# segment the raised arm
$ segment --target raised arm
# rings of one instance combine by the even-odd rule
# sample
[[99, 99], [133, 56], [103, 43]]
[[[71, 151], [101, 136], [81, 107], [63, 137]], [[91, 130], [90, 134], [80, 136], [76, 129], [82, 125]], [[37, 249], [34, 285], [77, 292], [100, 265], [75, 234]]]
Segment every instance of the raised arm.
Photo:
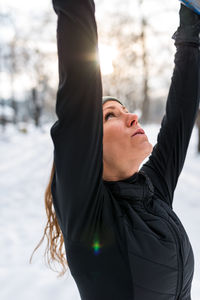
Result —
[[102, 139], [103, 135], [102, 118], [102, 90], [100, 70], [98, 61], [97, 40], [97, 29], [94, 15], [95, 11], [94, 1], [90, 0], [53, 0], [53, 7], [58, 17], [57, 26], [57, 39], [59, 70], [59, 84], [57, 93], [56, 112], [58, 119], [51, 128], [51, 134], [54, 145], [54, 160], [56, 169], [52, 184], [53, 203], [59, 220], [66, 234], [70, 231], [69, 237], [73, 239], [84, 225], [84, 221], [88, 216], [88, 212], [91, 212], [101, 198], [102, 168]]
[[199, 46], [200, 16], [190, 10], [181, 4], [180, 15], [180, 26], [173, 36], [177, 50], [175, 57], [175, 65], [174, 69], [167, 101], [165, 114], [162, 121], [160, 131], [157, 138], [157, 143], [154, 147], [148, 161], [142, 166], [141, 170], [144, 170], [150, 177], [154, 185], [155, 191], [172, 207], [174, 191], [180, 174], [182, 170], [184, 163], [191, 135], [196, 119], [199, 103], [200, 93], [199, 95], [200, 85], [200, 55]]

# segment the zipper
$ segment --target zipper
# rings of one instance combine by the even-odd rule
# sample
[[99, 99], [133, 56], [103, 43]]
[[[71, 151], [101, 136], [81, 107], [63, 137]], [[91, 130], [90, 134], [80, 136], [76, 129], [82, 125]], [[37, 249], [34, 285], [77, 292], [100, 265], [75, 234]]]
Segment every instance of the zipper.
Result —
[[[180, 238], [177, 230], [171, 222], [166, 218], [162, 216], [154, 214], [152, 210], [147, 206], [146, 201], [143, 202], [146, 209], [149, 213], [155, 216], [160, 217], [168, 224], [166, 225], [171, 225], [169, 226], [168, 226], [171, 232], [174, 237], [176, 243], [176, 247], [177, 251], [180, 250], [180, 258], [178, 254], [178, 280], [177, 289], [176, 293], [175, 300], [180, 300], [180, 292], [182, 287], [183, 279], [183, 263], [182, 250], [182, 246]], [[177, 242], [179, 241], [180, 243]], [[179, 246], [180, 244], [180, 248]], [[180, 274], [179, 272], [180, 270]]]
[[[175, 229], [174, 225], [168, 220], [163, 217], [161, 218], [167, 221], [165, 222], [168, 224], [170, 224], [172, 230], [171, 231], [174, 235], [174, 232], [177, 238], [177, 241], [176, 238], [175, 239], [177, 247], [180, 251], [180, 258], [178, 254], [178, 268], [180, 272], [180, 274], [178, 271], [178, 281], [177, 292], [176, 294], [177, 300], [179, 300], [181, 290], [183, 281], [183, 260], [181, 248], [182, 248], [181, 246], [181, 241], [177, 232], [177, 229]], [[178, 239], [179, 243], [179, 245], [177, 242]], [[180, 247], [177, 246], [179, 246], [180, 244]]]

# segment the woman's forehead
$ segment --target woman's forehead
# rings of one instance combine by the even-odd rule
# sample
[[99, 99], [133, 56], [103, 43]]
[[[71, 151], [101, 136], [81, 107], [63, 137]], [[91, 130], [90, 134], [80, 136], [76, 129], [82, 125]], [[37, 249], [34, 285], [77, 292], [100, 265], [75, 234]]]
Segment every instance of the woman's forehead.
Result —
[[107, 109], [108, 108], [127, 108], [123, 105], [122, 105], [118, 102], [114, 100], [110, 100], [108, 101], [104, 104], [103, 105], [103, 110]]

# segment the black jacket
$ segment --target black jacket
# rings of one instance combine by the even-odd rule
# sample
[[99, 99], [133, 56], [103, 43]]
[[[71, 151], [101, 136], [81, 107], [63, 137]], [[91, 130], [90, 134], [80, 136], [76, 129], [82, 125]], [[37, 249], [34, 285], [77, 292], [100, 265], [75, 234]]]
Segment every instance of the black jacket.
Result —
[[54, 145], [54, 158], [56, 169], [51, 188], [56, 215], [64, 237], [67, 259], [71, 273], [76, 282], [82, 300], [189, 300], [194, 268], [194, 257], [190, 242], [181, 222], [173, 210], [173, 196], [177, 181], [183, 166], [199, 103], [198, 85], [199, 81], [199, 49], [197, 44], [188, 42], [177, 45], [177, 51], [175, 55], [175, 65], [166, 106], [166, 110], [156, 144], [147, 162], [131, 177], [120, 181], [110, 182], [102, 180], [103, 164], [103, 153], [102, 140], [103, 136], [102, 113], [102, 87], [99, 66], [96, 62], [97, 48], [97, 31], [94, 14], [95, 7], [92, 0], [54, 0], [53, 5], [58, 16], [57, 35], [59, 66], [59, 85], [57, 93], [56, 111], [58, 119], [51, 128], [51, 135]]

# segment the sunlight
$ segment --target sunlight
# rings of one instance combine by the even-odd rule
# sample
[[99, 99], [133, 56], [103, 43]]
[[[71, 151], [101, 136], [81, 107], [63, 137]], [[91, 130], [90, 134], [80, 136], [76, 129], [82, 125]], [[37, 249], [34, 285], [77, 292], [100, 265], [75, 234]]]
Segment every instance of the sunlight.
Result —
[[99, 47], [99, 54], [100, 60], [101, 72], [103, 75], [107, 75], [112, 73], [114, 69], [113, 68], [113, 61], [117, 56], [117, 50], [113, 47], [104, 44], [100, 44]]

